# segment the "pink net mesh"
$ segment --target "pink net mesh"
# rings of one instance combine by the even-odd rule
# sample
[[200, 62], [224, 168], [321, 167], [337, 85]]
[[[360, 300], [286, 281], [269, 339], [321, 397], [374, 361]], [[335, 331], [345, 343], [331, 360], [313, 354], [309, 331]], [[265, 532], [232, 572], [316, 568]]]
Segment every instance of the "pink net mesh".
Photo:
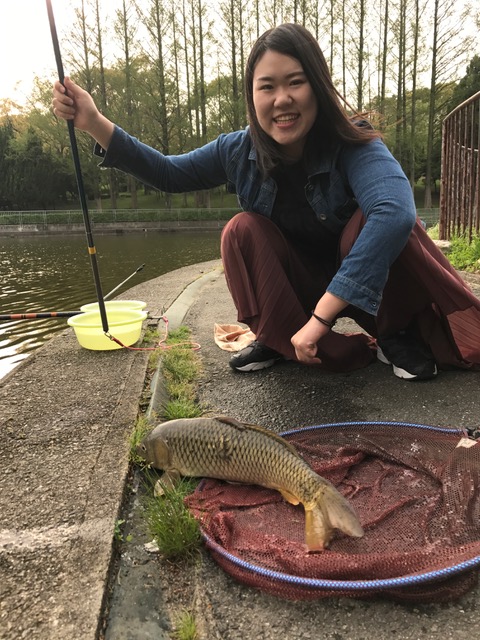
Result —
[[187, 500], [188, 507], [200, 521], [207, 545], [216, 561], [235, 578], [247, 584], [288, 599], [311, 599], [329, 596], [367, 597], [381, 594], [399, 599], [421, 601], [448, 601], [459, 597], [477, 583], [477, 566], [480, 561], [480, 445], [459, 431], [396, 423], [346, 423], [308, 428], [284, 434], [317, 473], [331, 481], [354, 505], [365, 531], [363, 539], [352, 538], [337, 532], [327, 551], [307, 554], [304, 542], [304, 509], [286, 503], [278, 492], [251, 485], [232, 485], [218, 480], [205, 480]]

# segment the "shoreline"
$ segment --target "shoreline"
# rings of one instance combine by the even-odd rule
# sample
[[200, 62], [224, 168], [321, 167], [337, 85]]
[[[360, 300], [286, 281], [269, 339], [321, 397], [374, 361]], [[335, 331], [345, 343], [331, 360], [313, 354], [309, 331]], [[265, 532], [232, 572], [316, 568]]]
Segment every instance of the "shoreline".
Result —
[[[165, 222], [140, 222], [92, 223], [92, 229], [95, 234], [104, 235], [109, 234], [122, 235], [130, 233], [155, 233], [196, 232], [221, 230], [228, 220], [206, 220], [204, 221], [179, 221], [175, 223], [171, 221]], [[0, 237], [31, 236], [66, 235], [81, 235], [85, 233], [85, 225], [81, 224], [51, 224], [45, 225], [41, 224], [21, 225], [0, 225]]]

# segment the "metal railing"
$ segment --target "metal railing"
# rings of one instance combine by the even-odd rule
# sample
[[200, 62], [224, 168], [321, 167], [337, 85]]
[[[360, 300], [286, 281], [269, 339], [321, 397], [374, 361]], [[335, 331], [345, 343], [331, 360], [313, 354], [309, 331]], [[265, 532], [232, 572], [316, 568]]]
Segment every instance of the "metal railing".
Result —
[[423, 208], [421, 209], [417, 208], [417, 214], [420, 219], [424, 225], [424, 226], [428, 228], [439, 224], [440, 212], [439, 208], [429, 208], [427, 209]]
[[479, 158], [480, 138], [480, 91], [453, 110], [444, 120], [442, 131], [442, 156], [439, 234], [440, 239], [449, 240], [452, 235], [465, 235], [470, 241], [474, 234], [478, 235], [480, 230], [480, 162]]
[[[121, 209], [90, 212], [92, 226], [100, 224], [114, 224], [128, 223], [142, 225], [142, 223], [154, 223], [167, 224], [173, 227], [181, 227], [183, 223], [202, 222], [225, 222], [235, 215], [240, 209], [228, 208], [221, 209], [179, 209], [163, 210], [141, 209]], [[15, 227], [19, 229], [29, 226], [46, 229], [53, 225], [78, 225], [83, 227], [83, 216], [81, 211], [77, 210], [40, 211], [0, 211], [0, 227]], [[417, 214], [428, 228], [439, 223], [439, 208], [418, 209]]]
[[[230, 219], [239, 209], [226, 208], [206, 209], [171, 209], [167, 210], [153, 209], [120, 209], [99, 211], [95, 210], [90, 211], [92, 226], [100, 224], [118, 224], [129, 223], [141, 225], [151, 223], [168, 224], [172, 226], [181, 227], [183, 223], [202, 222], [209, 221], [218, 222]], [[32, 225], [46, 229], [52, 225], [83, 225], [83, 216], [81, 210], [65, 210], [51, 211], [41, 210], [39, 211], [0, 211], [0, 226], [15, 226], [19, 228]]]

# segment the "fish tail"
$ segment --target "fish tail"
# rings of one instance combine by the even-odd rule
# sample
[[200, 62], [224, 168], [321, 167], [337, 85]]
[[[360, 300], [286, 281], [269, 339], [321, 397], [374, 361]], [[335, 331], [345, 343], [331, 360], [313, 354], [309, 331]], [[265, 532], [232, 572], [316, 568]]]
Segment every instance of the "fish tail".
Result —
[[362, 537], [364, 532], [357, 515], [354, 509], [350, 503], [333, 485], [327, 484], [321, 498], [318, 506], [322, 509], [324, 515], [328, 520], [331, 526], [340, 530], [346, 534], [355, 537]]
[[333, 530], [328, 521], [325, 517], [322, 510], [316, 506], [313, 508], [305, 511], [305, 542], [309, 552], [322, 551], [328, 546], [333, 534]]
[[364, 531], [352, 506], [337, 490], [332, 484], [328, 483], [322, 487], [322, 491], [315, 502], [305, 509], [306, 522], [305, 539], [309, 551], [320, 551], [327, 547], [333, 535], [333, 530], [338, 529], [351, 537], [363, 537]]

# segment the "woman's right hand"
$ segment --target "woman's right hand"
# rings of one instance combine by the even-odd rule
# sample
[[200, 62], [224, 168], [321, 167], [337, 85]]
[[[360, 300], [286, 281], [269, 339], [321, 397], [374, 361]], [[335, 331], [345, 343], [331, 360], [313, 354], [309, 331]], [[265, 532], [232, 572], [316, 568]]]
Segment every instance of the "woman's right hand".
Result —
[[91, 95], [72, 81], [69, 77], [64, 77], [64, 85], [57, 80], [53, 86], [53, 98], [52, 102], [54, 114], [59, 117], [65, 120], [73, 120], [75, 127], [90, 134], [104, 149], [107, 149], [114, 131], [114, 127], [113, 123], [103, 116], [97, 108]]
[[52, 102], [55, 115], [66, 120], [73, 120], [76, 127], [81, 130], [88, 132], [93, 122], [99, 113], [91, 95], [73, 82], [70, 78], [65, 77], [63, 86], [58, 80], [54, 83], [53, 90], [53, 98]]

